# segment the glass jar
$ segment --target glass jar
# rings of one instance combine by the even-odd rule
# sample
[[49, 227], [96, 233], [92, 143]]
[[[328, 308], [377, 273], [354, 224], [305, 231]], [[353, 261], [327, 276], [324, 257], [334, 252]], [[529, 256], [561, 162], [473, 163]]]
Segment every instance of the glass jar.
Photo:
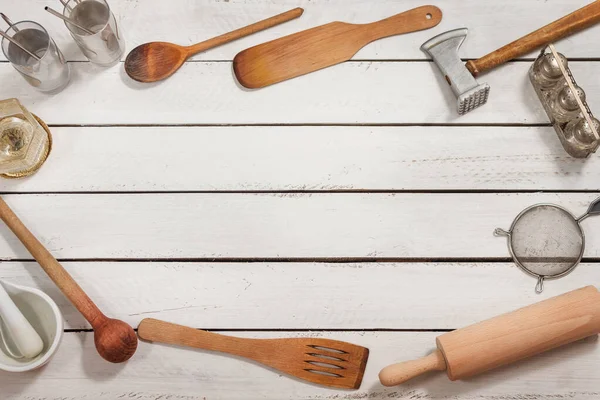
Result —
[[40, 120], [28, 111], [16, 98], [0, 101], [0, 176], [10, 178], [16, 178], [30, 175], [37, 171], [47, 158], [51, 145], [51, 137], [47, 126]]

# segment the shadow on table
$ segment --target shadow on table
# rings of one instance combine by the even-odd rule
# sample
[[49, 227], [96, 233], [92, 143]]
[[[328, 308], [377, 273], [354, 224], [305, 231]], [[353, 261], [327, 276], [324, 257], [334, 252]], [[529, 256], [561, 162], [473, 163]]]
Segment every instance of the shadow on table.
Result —
[[[97, 352], [94, 343], [94, 339], [93, 332], [79, 332], [69, 334], [76, 334], [81, 342], [81, 364], [85, 375], [92, 380], [97, 382], [101, 382], [113, 379], [116, 376], [124, 369], [127, 364], [127, 362], [117, 364], [111, 363], [103, 359]], [[133, 357], [139, 356], [140, 355], [136, 352]]]

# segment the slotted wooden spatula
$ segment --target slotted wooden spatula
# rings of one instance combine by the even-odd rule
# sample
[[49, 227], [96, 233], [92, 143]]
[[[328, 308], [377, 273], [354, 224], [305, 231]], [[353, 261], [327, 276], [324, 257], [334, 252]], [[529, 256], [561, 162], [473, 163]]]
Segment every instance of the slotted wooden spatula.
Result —
[[318, 338], [249, 339], [228, 336], [195, 329], [154, 319], [143, 319], [138, 327], [138, 334], [141, 339], [151, 341], [192, 347], [231, 354], [253, 360], [267, 366], [285, 373], [310, 382], [330, 387], [346, 389], [359, 389], [362, 380], [368, 357], [369, 352], [367, 348], [340, 341]]
[[429, 29], [439, 24], [442, 18], [442, 11], [434, 6], [429, 5], [413, 9], [377, 22], [365, 24], [353, 24], [341, 22], [334, 22], [290, 35], [247, 49], [237, 54], [233, 62], [234, 73], [242, 86], [249, 88], [260, 88], [305, 74], [349, 60], [364, 46], [375, 40], [394, 35]]

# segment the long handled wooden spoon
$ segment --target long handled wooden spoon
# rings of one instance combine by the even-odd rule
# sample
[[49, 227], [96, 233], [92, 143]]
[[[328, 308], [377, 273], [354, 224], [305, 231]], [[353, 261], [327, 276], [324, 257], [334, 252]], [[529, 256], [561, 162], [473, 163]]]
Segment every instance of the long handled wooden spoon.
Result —
[[142, 82], [154, 82], [165, 79], [175, 73], [188, 58], [198, 53], [230, 42], [291, 20], [301, 16], [304, 10], [300, 8], [296, 8], [289, 11], [230, 32], [191, 46], [182, 46], [166, 42], [152, 42], [140, 45], [131, 51], [128, 55], [125, 62], [125, 71], [132, 79]]
[[233, 62], [234, 72], [241, 85], [248, 88], [260, 88], [305, 74], [349, 60], [363, 47], [371, 42], [385, 37], [428, 29], [438, 25], [442, 18], [442, 11], [437, 7], [430, 5], [412, 9], [377, 22], [365, 24], [353, 24], [341, 22], [333, 22], [280, 38], [245, 50], [236, 55]]
[[137, 337], [132, 327], [122, 321], [109, 318], [103, 314], [71, 276], [27, 228], [14, 213], [2, 198], [0, 198], [0, 218], [19, 239], [53, 281], [92, 326], [94, 330], [94, 340], [97, 351], [106, 360], [115, 363], [124, 362], [133, 356], [137, 347]]
[[341, 341], [318, 338], [251, 339], [227, 336], [191, 328], [154, 319], [143, 319], [138, 327], [138, 334], [142, 339], [151, 341], [192, 347], [235, 355], [252, 360], [285, 373], [310, 382], [326, 386], [345, 389], [358, 389], [361, 384], [369, 353], [367, 348]]

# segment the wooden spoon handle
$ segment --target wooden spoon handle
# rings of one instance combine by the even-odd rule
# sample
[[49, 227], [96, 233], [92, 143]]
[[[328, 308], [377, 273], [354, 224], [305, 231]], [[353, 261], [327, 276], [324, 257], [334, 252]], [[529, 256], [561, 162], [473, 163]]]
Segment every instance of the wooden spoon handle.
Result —
[[27, 228], [1, 197], [0, 199], [0, 218], [5, 223], [24, 245], [52, 280], [56, 284], [69, 300], [81, 313], [90, 324], [94, 327], [108, 319], [104, 315], [64, 268]]
[[534, 50], [564, 37], [582, 30], [600, 21], [600, 1], [596, 1], [527, 35], [517, 40], [510, 43], [495, 51], [476, 60], [467, 61], [467, 67], [474, 76], [491, 69], [515, 58], [526, 54]]
[[299, 17], [303, 14], [304, 10], [301, 8], [296, 8], [291, 10], [258, 22], [216, 37], [194, 45], [185, 47], [188, 51], [188, 57], [203, 51], [225, 44], [238, 39], [283, 23]]
[[150, 318], [146, 318], [141, 321], [138, 327], [138, 334], [140, 338], [148, 341], [185, 346], [226, 353], [248, 358], [252, 358], [251, 353], [258, 340], [233, 337], [209, 332], [188, 327]]
[[415, 360], [408, 361], [388, 366], [381, 370], [379, 377], [381, 384], [385, 386], [395, 386], [401, 384], [422, 374], [431, 371], [443, 371], [447, 368], [445, 360], [442, 354], [439, 350], [435, 350], [434, 352], [425, 357]]
[[437, 6], [427, 5], [412, 9], [407, 11], [376, 22], [360, 25], [369, 35], [371, 41], [395, 35], [423, 30], [431, 28], [439, 24], [442, 19], [442, 12]]

